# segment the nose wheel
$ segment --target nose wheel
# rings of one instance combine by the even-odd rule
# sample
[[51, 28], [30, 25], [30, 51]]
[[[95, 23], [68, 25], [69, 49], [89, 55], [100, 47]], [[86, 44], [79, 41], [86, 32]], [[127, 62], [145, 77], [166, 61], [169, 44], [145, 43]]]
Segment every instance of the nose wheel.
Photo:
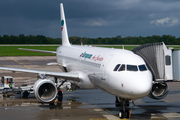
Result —
[[129, 118], [129, 110], [126, 110], [125, 113], [122, 109], [119, 113], [119, 117], [123, 119], [124, 118]]

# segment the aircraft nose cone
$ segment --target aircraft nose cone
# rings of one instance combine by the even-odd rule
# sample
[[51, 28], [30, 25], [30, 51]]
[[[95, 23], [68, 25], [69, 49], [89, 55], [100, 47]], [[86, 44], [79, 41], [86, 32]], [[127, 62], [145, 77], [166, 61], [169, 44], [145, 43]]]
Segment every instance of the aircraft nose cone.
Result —
[[142, 85], [138, 85], [135, 90], [132, 91], [132, 93], [133, 95], [144, 96], [148, 95], [151, 90], [152, 86], [152, 84], [140, 84]]
[[143, 77], [138, 80], [138, 84], [135, 85], [134, 88], [131, 93], [133, 96], [141, 98], [147, 96], [150, 92], [152, 88], [152, 81], [151, 77], [147, 77], [143, 78]]
[[128, 72], [121, 75], [122, 81], [120, 80], [115, 81], [117, 82], [111, 82], [112, 85], [110, 86], [113, 86], [113, 90], [112, 88], [113, 94], [114, 94], [119, 97], [129, 99], [137, 99], [142, 98], [148, 95], [150, 92], [152, 88], [152, 75], [150, 71], [147, 71], [143, 72]]

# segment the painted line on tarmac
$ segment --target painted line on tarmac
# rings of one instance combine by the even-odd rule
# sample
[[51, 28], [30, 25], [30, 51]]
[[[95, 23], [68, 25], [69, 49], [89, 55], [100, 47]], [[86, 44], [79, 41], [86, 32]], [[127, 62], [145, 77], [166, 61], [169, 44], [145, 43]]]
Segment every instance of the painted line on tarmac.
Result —
[[10, 59], [16, 62], [24, 67], [28, 69], [30, 69], [30, 68], [24, 65], [16, 60], [12, 58]]
[[[156, 113], [152, 113], [151, 116], [150, 120], [160, 120], [173, 119], [180, 118], [180, 113], [162, 113], [164, 114]], [[121, 119], [117, 116], [116, 115], [112, 115], [108, 112], [102, 109], [93, 109], [93, 111], [99, 112], [105, 115], [102, 116], [106, 118], [92, 118], [89, 120], [130, 120], [128, 119], [124, 119], [126, 118]], [[137, 118], [134, 118], [131, 120], [135, 119]]]
[[[163, 114], [151, 114], [151, 116], [150, 120], [162, 120], [171, 119], [180, 118], [180, 114], [178, 113], [165, 113]], [[120, 119], [120, 118], [113, 115], [102, 115], [106, 118], [108, 119], [106, 120], [130, 120], [128, 119], [124, 119], [126, 118]], [[99, 120], [101, 120], [100, 118]]]
[[[165, 113], [161, 114], [157, 113], [159, 114], [151, 114], [151, 119], [160, 118], [164, 118], [171, 119], [180, 118], [180, 114], [178, 113]], [[160, 116], [160, 117], [159, 118], [159, 116]]]
[[98, 108], [100, 109], [93, 109], [93, 111], [99, 112], [105, 115], [102, 116], [106, 118], [93, 118], [95, 119], [91, 118], [90, 120], [122, 120], [120, 118], [110, 114], [106, 111], [102, 109]]

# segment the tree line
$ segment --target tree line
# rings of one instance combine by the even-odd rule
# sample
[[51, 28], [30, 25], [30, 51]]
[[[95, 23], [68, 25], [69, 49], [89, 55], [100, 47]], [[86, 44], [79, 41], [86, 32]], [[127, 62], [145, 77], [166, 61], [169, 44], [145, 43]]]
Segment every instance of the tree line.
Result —
[[[144, 37], [140, 36], [136, 37], [129, 36], [125, 37], [122, 38], [119, 34], [119, 36], [108, 38], [109, 37], [104, 38], [98, 37], [100, 38], [91, 38], [74, 36], [70, 37], [69, 38], [71, 44], [82, 44], [80, 43], [87, 44], [128, 44], [139, 45], [143, 44], [152, 43], [163, 42], [168, 45], [180, 45], [180, 38], [176, 38], [175, 36], [169, 35], [164, 35], [160, 36], [156, 35]], [[18, 35], [20, 36], [9, 35], [11, 36], [7, 35], [0, 36], [0, 44], [61, 44], [61, 38], [54, 38], [46, 37], [42, 35], [38, 35], [36, 36], [32, 35], [26, 36], [23, 34]]]
[[6, 35], [0, 36], [0, 44], [57, 44], [61, 43], [61, 39], [59, 38], [55, 39], [43, 36], [44, 35], [38, 35], [36, 36], [32, 35], [26, 36], [23, 34], [18, 35], [20, 36], [9, 35], [11, 36]]

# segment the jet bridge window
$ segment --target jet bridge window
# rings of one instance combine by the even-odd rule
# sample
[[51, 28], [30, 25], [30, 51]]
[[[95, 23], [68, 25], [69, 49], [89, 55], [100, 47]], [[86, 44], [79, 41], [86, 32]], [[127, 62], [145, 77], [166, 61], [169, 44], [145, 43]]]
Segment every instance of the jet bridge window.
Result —
[[166, 57], [165, 55], [166, 65], [171, 65], [171, 59], [169, 55], [167, 55]]
[[146, 71], [147, 69], [145, 65], [139, 65], [139, 70], [142, 71]]
[[130, 71], [138, 71], [138, 69], [136, 65], [127, 65], [127, 70]]
[[116, 65], [113, 71], [117, 71], [120, 66], [120, 64]]
[[118, 71], [125, 71], [125, 66], [126, 65], [122, 64]]

